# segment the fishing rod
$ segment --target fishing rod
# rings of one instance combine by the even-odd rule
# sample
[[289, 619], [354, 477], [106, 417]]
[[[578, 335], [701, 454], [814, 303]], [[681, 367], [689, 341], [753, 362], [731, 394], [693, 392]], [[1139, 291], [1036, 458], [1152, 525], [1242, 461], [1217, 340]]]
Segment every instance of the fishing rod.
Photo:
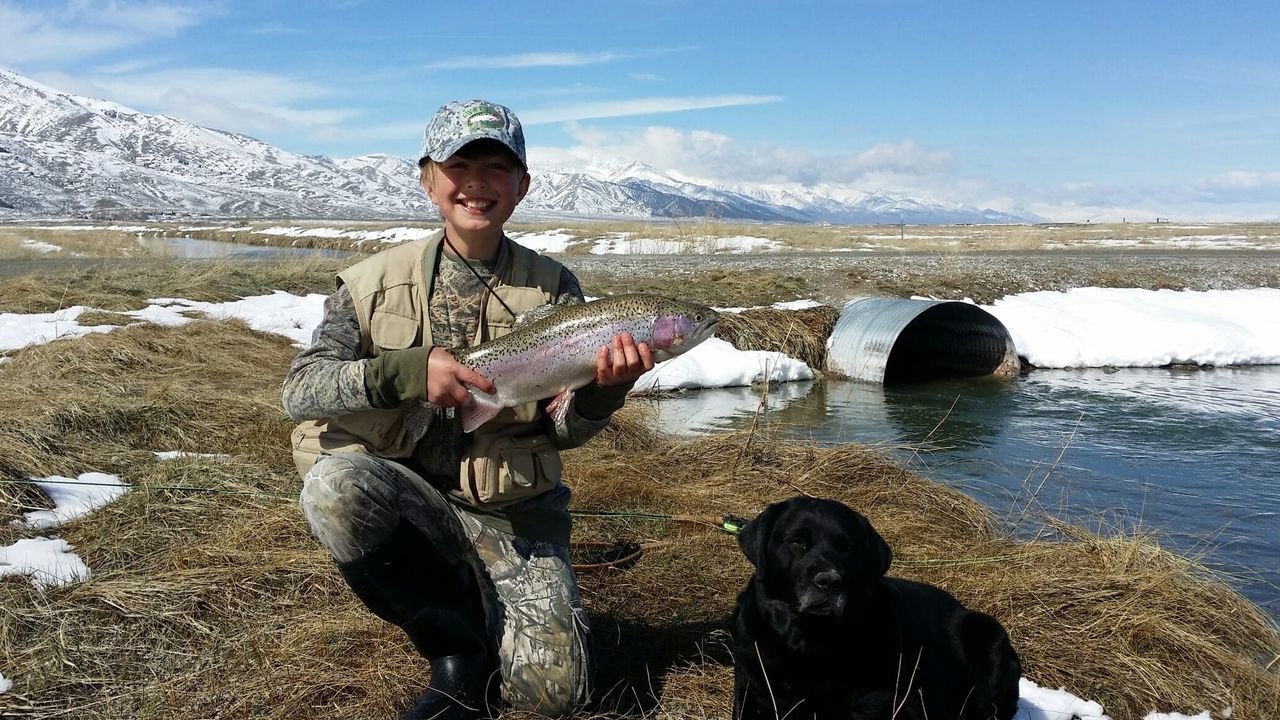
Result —
[[731, 534], [738, 534], [747, 523], [747, 519], [733, 515], [695, 515], [667, 514], [621, 511], [569, 510], [570, 515], [588, 517], [621, 518], [630, 518], [646, 520], [692, 523], [711, 526]]
[[31, 485], [38, 486], [50, 484], [56, 485], [89, 486], [116, 488], [126, 490], [160, 490], [201, 492], [234, 495], [261, 496], [283, 498], [295, 498], [295, 494], [248, 490], [229, 490], [218, 488], [191, 486], [165, 485], [133, 485], [122, 483], [97, 482], [76, 480], [57, 480], [45, 479], [37, 480], [31, 479], [25, 480], [0, 478], [0, 483], [19, 485]]
[[[694, 523], [711, 526], [731, 534], [736, 534], [749, 522], [743, 517], [732, 515], [701, 515], [667, 514], [623, 511], [568, 510], [570, 515], [588, 517], [641, 519], [645, 520]], [[25, 480], [0, 478], [0, 483], [39, 486], [49, 484], [61, 485], [105, 487], [132, 490], [140, 489], [212, 493], [234, 495], [261, 496], [292, 499], [296, 494], [249, 490], [232, 490], [195, 486], [169, 485], [132, 485], [121, 483], [99, 482], [76, 480], [29, 479]]]

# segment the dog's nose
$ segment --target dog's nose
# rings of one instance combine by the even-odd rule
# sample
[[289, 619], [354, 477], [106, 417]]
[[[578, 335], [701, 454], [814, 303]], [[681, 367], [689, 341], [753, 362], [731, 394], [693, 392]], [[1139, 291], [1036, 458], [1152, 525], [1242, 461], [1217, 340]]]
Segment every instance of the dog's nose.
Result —
[[843, 585], [842, 575], [833, 569], [817, 573], [814, 577], [813, 582], [816, 587], [828, 591], [841, 589]]

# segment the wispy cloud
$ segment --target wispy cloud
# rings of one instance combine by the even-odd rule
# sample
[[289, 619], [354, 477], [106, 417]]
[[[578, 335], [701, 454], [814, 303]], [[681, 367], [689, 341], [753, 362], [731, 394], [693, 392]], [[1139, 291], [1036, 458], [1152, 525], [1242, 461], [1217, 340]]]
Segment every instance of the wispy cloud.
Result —
[[155, 59], [137, 59], [97, 66], [91, 69], [94, 74], [114, 75], [134, 73], [156, 65], [160, 62]]
[[567, 127], [577, 144], [569, 148], [534, 147], [530, 150], [532, 166], [583, 168], [609, 160], [639, 160], [690, 179], [723, 183], [754, 182], [813, 185], [823, 183], [858, 184], [865, 182], [877, 188], [891, 182], [900, 187], [919, 187], [925, 178], [948, 172], [955, 165], [951, 151], [927, 148], [911, 140], [873, 146], [856, 153], [832, 155], [819, 155], [806, 150], [759, 143], [741, 143], [724, 134], [701, 130], [685, 131], [669, 127], [651, 126], [639, 131], [613, 131], [572, 123]]
[[0, 63], [17, 64], [87, 58], [108, 51], [140, 44], [152, 39], [174, 36], [213, 12], [212, 7], [201, 3], [125, 2], [96, 3], [85, 0], [72, 0], [64, 3], [50, 3], [39, 9], [33, 9], [10, 2], [0, 2]]
[[226, 68], [197, 68], [115, 75], [98, 75], [82, 78], [59, 73], [42, 73], [35, 76], [42, 82], [73, 93], [108, 99], [148, 112], [166, 113], [204, 126], [250, 134], [302, 132], [316, 138], [333, 135], [337, 126], [361, 114], [358, 110], [336, 107], [316, 107], [317, 103], [332, 95], [331, 89], [322, 85], [275, 74]]
[[718, 96], [684, 97], [662, 97], [583, 103], [559, 107], [522, 111], [521, 118], [523, 123], [529, 125], [578, 121], [583, 120], [667, 113], [726, 107], [764, 104], [781, 101], [783, 97], [770, 95], [722, 95]]
[[581, 53], [573, 52], [544, 52], [503, 55], [477, 55], [456, 57], [430, 63], [424, 66], [427, 70], [460, 69], [497, 69], [583, 66], [610, 62], [635, 56], [630, 54], [614, 52]]

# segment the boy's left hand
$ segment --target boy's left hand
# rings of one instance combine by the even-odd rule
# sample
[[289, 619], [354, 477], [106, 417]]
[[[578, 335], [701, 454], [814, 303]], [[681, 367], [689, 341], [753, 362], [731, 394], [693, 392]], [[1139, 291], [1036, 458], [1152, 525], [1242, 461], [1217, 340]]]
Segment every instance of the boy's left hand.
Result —
[[595, 382], [600, 386], [605, 387], [634, 382], [644, 373], [653, 368], [654, 362], [651, 348], [646, 343], [636, 343], [630, 333], [622, 333], [613, 337], [610, 344], [601, 347], [597, 354]]

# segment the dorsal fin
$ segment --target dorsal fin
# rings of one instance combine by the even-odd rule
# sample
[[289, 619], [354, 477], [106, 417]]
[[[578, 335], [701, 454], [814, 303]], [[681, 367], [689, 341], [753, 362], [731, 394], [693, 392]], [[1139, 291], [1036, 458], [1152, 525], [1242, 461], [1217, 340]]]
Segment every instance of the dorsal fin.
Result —
[[545, 304], [533, 308], [522, 313], [515, 318], [513, 328], [536, 321], [549, 316], [556, 311], [558, 305], [549, 304]]

